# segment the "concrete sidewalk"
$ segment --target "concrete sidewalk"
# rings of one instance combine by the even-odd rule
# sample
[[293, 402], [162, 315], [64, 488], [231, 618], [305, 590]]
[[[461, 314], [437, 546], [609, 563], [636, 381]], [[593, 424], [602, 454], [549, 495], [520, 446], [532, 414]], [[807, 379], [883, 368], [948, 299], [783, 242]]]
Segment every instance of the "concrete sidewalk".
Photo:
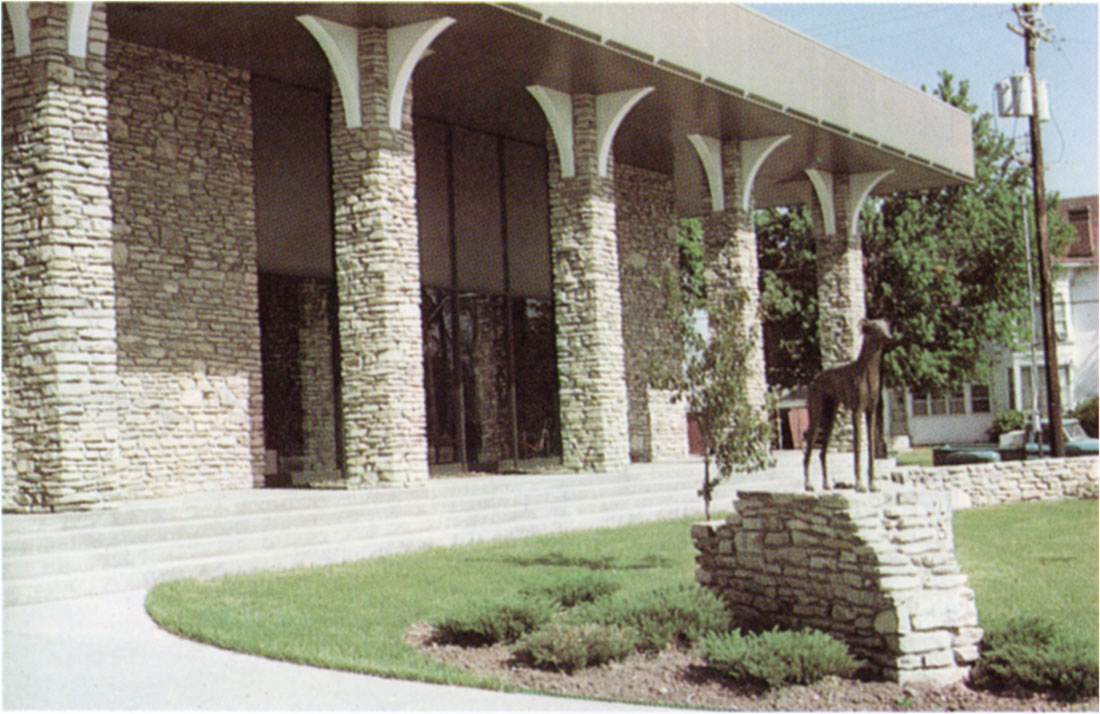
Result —
[[[605, 711], [646, 709], [636, 706], [536, 695], [503, 693], [463, 687], [435, 685], [319, 669], [235, 653], [177, 638], [159, 629], [143, 610], [145, 591], [126, 592], [4, 608], [3, 637], [3, 707], [10, 710], [45, 709], [90, 710], [330, 710], [411, 711]], [[800, 490], [801, 464], [798, 453], [781, 451], [776, 469], [746, 477], [726, 486], [713, 508], [720, 511], [728, 509], [728, 489]], [[852, 456], [838, 453], [834, 474], [850, 473]]]
[[227, 651], [178, 638], [158, 628], [143, 610], [145, 593], [138, 591], [4, 609], [3, 705], [5, 710], [51, 709], [74, 710], [274, 710], [461, 711], [604, 711], [640, 709], [632, 706], [535, 695], [502, 693], [472, 688], [418, 683], [296, 665]]

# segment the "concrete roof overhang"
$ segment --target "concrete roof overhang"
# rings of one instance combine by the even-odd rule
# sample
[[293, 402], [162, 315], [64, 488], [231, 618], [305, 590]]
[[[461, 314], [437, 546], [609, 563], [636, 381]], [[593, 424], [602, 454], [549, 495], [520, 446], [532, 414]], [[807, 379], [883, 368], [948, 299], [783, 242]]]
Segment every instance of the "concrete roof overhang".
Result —
[[540, 85], [568, 93], [604, 93], [650, 86], [656, 88], [630, 112], [615, 138], [614, 151], [618, 161], [674, 175], [679, 211], [684, 215], [703, 214], [708, 201], [704, 172], [687, 134], [746, 139], [790, 135], [768, 158], [757, 177], [753, 196], [758, 207], [802, 202], [810, 195], [807, 167], [840, 174], [893, 170], [873, 191], [878, 194], [959, 184], [973, 177], [973, 159], [969, 116], [941, 101], [898, 82], [744, 7], [727, 4], [522, 3], [122, 3], [107, 3], [111, 36], [237, 67], [288, 83], [331, 92], [332, 75], [322, 50], [296, 17], [306, 13], [351, 26], [396, 27], [449, 15], [457, 21], [432, 43], [432, 53], [416, 65], [413, 114], [541, 145], [545, 140], [548, 123], [526, 86]]

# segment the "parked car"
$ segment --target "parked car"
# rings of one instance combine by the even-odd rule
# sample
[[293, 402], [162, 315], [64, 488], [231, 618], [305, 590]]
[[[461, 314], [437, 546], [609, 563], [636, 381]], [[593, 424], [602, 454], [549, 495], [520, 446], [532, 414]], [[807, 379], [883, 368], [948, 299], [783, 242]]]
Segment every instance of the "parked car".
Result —
[[[1025, 429], [1011, 431], [1001, 435], [999, 443], [946, 445], [933, 449], [933, 464], [938, 466], [973, 463], [982, 463], [1029, 459], [1049, 456], [1051, 452], [1049, 423], [1044, 421], [1041, 426], [1041, 440], [1030, 423]], [[1063, 432], [1065, 436], [1065, 456], [1097, 455], [1100, 445], [1098, 439], [1088, 436], [1077, 419], [1066, 418], [1063, 422]]]

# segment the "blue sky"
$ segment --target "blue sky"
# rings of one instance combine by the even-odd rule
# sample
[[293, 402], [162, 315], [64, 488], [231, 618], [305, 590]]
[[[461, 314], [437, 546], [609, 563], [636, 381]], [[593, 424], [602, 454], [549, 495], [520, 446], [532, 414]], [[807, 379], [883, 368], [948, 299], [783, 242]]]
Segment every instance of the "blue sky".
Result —
[[[1017, 20], [1010, 4], [972, 3], [807, 3], [763, 2], [746, 6], [907, 84], [931, 89], [938, 83], [938, 70], [948, 70], [959, 80], [970, 80], [970, 96], [984, 112], [994, 112], [993, 84], [1024, 68], [1024, 41], [1005, 27]], [[1043, 3], [1042, 16], [1060, 40], [1056, 46], [1041, 42], [1037, 54], [1038, 75], [1047, 82], [1053, 120], [1043, 125], [1043, 142], [1048, 190], [1060, 192], [1063, 197], [1098, 194], [1098, 49], [1098, 3]], [[1004, 133], [1018, 138], [1018, 151], [1027, 151], [1027, 119], [997, 118], [997, 127]]]

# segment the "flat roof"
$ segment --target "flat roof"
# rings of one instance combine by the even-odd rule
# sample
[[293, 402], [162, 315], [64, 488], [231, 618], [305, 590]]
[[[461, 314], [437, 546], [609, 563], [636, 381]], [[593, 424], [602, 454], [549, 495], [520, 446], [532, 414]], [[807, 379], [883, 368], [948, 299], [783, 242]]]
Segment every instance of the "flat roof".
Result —
[[881, 194], [963, 183], [974, 175], [969, 117], [944, 102], [906, 86], [751, 10], [727, 3], [297, 3], [147, 3], [107, 2], [110, 36], [248, 70], [264, 77], [330, 94], [333, 78], [321, 49], [296, 17], [307, 13], [352, 26], [394, 27], [444, 16], [457, 20], [432, 43], [432, 54], [419, 62], [413, 79], [414, 115], [544, 146], [548, 125], [526, 86], [536, 84], [571, 93], [603, 93], [648, 86], [656, 88], [625, 117], [614, 142], [615, 160], [673, 175], [679, 212], [694, 216], [707, 210], [706, 178], [687, 134], [748, 139], [785, 134], [792, 136], [772, 153], [758, 176], [754, 194], [757, 207], [805, 202], [810, 187], [804, 168], [843, 173], [894, 170], [874, 191]]

